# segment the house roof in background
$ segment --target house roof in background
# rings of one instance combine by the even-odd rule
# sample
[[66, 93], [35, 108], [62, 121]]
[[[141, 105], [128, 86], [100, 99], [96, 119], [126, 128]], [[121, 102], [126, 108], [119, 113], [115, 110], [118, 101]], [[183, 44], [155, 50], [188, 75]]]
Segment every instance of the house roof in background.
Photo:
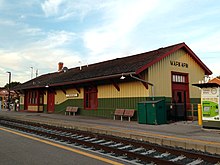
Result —
[[0, 96], [8, 95], [8, 90], [4, 88], [0, 88]]
[[219, 85], [220, 87], [220, 79], [219, 78], [215, 78], [211, 80], [207, 83], [215, 83]]
[[209, 69], [196, 55], [185, 43], [181, 43], [173, 45], [166, 47], [160, 48], [156, 50], [134, 55], [115, 59], [101, 62], [85, 66], [68, 69], [68, 71], [57, 72], [45, 74], [19, 85], [14, 88], [16, 90], [22, 89], [41, 88], [47, 86], [59, 86], [80, 83], [97, 80], [103, 80], [109, 78], [120, 77], [122, 73], [125, 74], [133, 73], [134, 74], [138, 74], [145, 70], [149, 67], [176, 51], [180, 49], [184, 49], [200, 66], [205, 72], [205, 74], [209, 75], [213, 73]]

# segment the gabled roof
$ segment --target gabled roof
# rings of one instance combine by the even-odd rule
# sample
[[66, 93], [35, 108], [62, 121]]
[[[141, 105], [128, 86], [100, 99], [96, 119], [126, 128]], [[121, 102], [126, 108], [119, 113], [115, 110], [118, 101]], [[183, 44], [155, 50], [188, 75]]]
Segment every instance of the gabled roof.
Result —
[[58, 86], [72, 84], [76, 84], [90, 81], [99, 80], [110, 78], [120, 77], [122, 73], [125, 74], [138, 74], [145, 70], [149, 67], [176, 51], [180, 49], [184, 49], [200, 66], [205, 72], [205, 74], [209, 75], [213, 73], [209, 69], [196, 55], [185, 43], [180, 43], [174, 45], [143, 53], [135, 55], [115, 59], [97, 63], [82, 67], [81, 69], [78, 67], [70, 69], [66, 72], [56, 72], [43, 75], [22, 84], [17, 86], [16, 89], [22, 89], [39, 88], [47, 86], [45, 85], [54, 86]]
[[215, 78], [211, 80], [207, 83], [215, 83], [219, 85], [220, 87], [220, 79], [219, 78]]

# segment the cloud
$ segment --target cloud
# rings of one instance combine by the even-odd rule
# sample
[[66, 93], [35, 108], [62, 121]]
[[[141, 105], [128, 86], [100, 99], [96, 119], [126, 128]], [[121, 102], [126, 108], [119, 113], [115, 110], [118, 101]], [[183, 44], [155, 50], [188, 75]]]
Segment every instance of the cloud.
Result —
[[[16, 77], [17, 71], [21, 71], [23, 60], [22, 55], [16, 52], [12, 52], [3, 50], [0, 50], [0, 53], [1, 61], [5, 61], [1, 64], [0, 71], [0, 86], [4, 86], [6, 83], [3, 82], [7, 82], [7, 77], [6, 72], [8, 71], [12, 72], [13, 79], [11, 80], [13, 81], [18, 78]], [[24, 75], [23, 75], [24, 77], [26, 76]]]
[[31, 44], [30, 43], [30, 47], [38, 49], [48, 49], [55, 48], [61, 46], [63, 46], [67, 44], [72, 42], [75, 38], [75, 33], [71, 32], [64, 31], [62, 30], [63, 31], [58, 31], [50, 32], [46, 33], [46, 34], [45, 38], [35, 42]]
[[49, 17], [49, 16], [53, 16], [58, 14], [59, 10], [59, 6], [62, 4], [63, 0], [46, 0], [45, 2], [41, 4], [42, 10], [44, 11], [45, 15]]
[[19, 65], [16, 65], [22, 61], [22, 57], [18, 54], [15, 52], [10, 52], [2, 51], [0, 52], [1, 60], [5, 62], [2, 64], [1, 65], [1, 66], [9, 69], [9, 67], [15, 68], [13, 69], [15, 70], [19, 69]]
[[74, 1], [62, 0], [47, 0], [42, 3], [41, 2], [41, 7], [44, 13], [47, 17], [56, 17], [57, 20], [63, 20], [72, 19], [72, 17], [79, 16], [82, 20], [90, 11], [95, 10], [101, 6], [98, 4], [102, 3], [100, 4], [104, 3], [100, 0], [92, 0], [94, 1], [88, 0], [78, 0]]
[[[59, 61], [64, 62], [64, 65], [70, 68], [74, 67], [79, 65], [78, 61], [81, 61], [81, 58], [78, 52], [67, 49], [68, 45], [73, 43], [75, 38], [75, 33], [63, 31], [55, 31], [47, 33], [43, 32], [38, 29], [31, 28], [29, 29], [25, 29], [25, 31], [33, 32], [41, 35], [46, 35], [44, 39], [33, 41], [27, 44], [22, 48], [17, 49], [13, 50], [0, 49], [0, 56], [2, 61], [4, 61], [0, 68], [1, 72], [3, 75], [0, 79], [0, 86], [4, 86], [3, 82], [4, 76], [4, 74], [7, 70], [12, 72], [13, 77], [13, 81], [17, 81], [24, 82], [30, 79], [30, 67], [34, 67], [34, 74], [37, 68], [39, 71], [39, 75], [44, 74], [50, 72], [57, 72], [57, 65]], [[7, 74], [6, 77], [7, 79]]]
[[81, 59], [78, 53], [76, 52], [69, 51], [61, 48], [45, 49], [37, 49], [34, 47], [32, 48], [34, 49], [30, 48], [28, 50], [12, 51], [11, 52], [1, 51], [0, 54], [1, 60], [5, 62], [1, 64], [0, 71], [0, 86], [4, 86], [5, 78], [4, 74], [5, 76], [6, 71], [8, 71], [12, 72], [13, 77], [12, 81], [17, 81], [24, 82], [29, 80], [30, 78], [30, 67], [34, 67], [34, 74], [37, 68], [39, 70], [39, 74], [45, 74], [49, 72], [56, 72], [57, 70], [57, 65], [59, 61], [64, 62], [64, 65], [68, 67], [68, 68], [72, 68], [74, 66], [78, 66]]
[[219, 58], [220, 50], [220, 46], [219, 48], [220, 43], [220, 39], [219, 41], [220, 36], [220, 32], [218, 31], [213, 31], [209, 33], [208, 34], [208, 35], [205, 33], [198, 39], [191, 43], [190, 45], [191, 49], [195, 51], [195, 52], [199, 57], [210, 69], [214, 74], [214, 76], [220, 76]]
[[[29, 65], [39, 69], [41, 73], [53, 72], [57, 70], [57, 66], [58, 62], [64, 62], [64, 65], [68, 67], [73, 67], [74, 65], [76, 66], [80, 60], [79, 54], [76, 52], [69, 51], [67, 50], [61, 49], [55, 48], [57, 49], [48, 49], [36, 50], [36, 48], [34, 54], [33, 51], [31, 49], [27, 51], [22, 52], [24, 57], [26, 61], [26, 63], [29, 62]], [[33, 58], [39, 59], [37, 61], [33, 61]]]
[[25, 27], [21, 29], [17, 32], [23, 35], [30, 36], [37, 36], [45, 34], [40, 28], [34, 28], [26, 26], [27, 27], [23, 26]]
[[57, 16], [54, 18], [60, 21], [70, 20], [77, 19], [82, 21], [83, 19], [91, 13], [94, 12], [102, 11], [103, 10], [107, 7], [112, 6], [112, 4], [117, 4], [113, 1], [93, 0], [76, 0], [72, 1], [66, 0], [47, 0], [42, 3], [41, 2], [41, 7], [46, 16], [48, 17]]
[[0, 25], [3, 26], [15, 26], [16, 24], [17, 23], [11, 20], [10, 20], [6, 19], [8, 20], [4, 19], [0, 19]]
[[135, 30], [140, 23], [147, 18], [152, 10], [154, 10], [157, 4], [157, 1], [151, 1], [139, 0], [137, 4], [137, 1], [118, 1], [105, 6], [105, 11], [101, 19], [104, 21], [102, 25], [98, 27], [85, 31], [83, 38], [85, 45], [85, 47], [91, 51], [91, 54], [96, 54], [94, 55], [100, 54], [113, 47], [121, 47], [125, 46], [125, 43], [128, 43], [129, 37], [130, 33]]
[[[84, 64], [91, 63], [134, 54], [152, 50], [160, 47], [165, 46], [179, 42], [186, 42], [193, 51], [198, 54], [200, 58], [209, 65], [218, 67], [217, 60], [208, 59], [203, 57], [217, 55], [213, 52], [219, 52], [219, 41], [220, 33], [218, 32], [219, 26], [218, 21], [219, 9], [218, 5], [213, 5], [213, 3], [187, 0], [182, 1], [170, 0], [169, 2], [160, 0], [119, 0], [115, 1], [109, 0], [73, 0], [45, 0], [41, 1], [37, 0], [18, 2], [11, 4], [6, 1], [0, 0], [0, 7], [1, 11], [0, 22], [0, 34], [1, 38], [0, 49], [0, 58], [4, 61], [0, 69], [1, 75], [7, 79], [5, 73], [9, 68], [12, 72], [15, 79], [19, 81], [24, 81], [30, 79], [30, 67], [38, 68], [40, 74], [56, 71], [58, 62], [64, 62], [64, 65], [70, 68], [78, 66], [80, 61]], [[5, 82], [0, 75], [0, 83]]]
[[195, 42], [191, 44], [192, 48], [196, 50], [200, 50], [199, 51], [201, 54], [208, 53], [220, 52], [220, 46], [219, 48], [220, 42], [219, 40], [220, 36], [220, 32], [214, 32], [216, 33], [210, 34], [207, 36], [205, 36], [201, 38]]
[[[150, 1], [137, 1], [140, 3], [136, 3], [133, 1], [127, 1], [127, 3], [122, 3], [125, 1], [117, 1], [117, 3], [112, 2], [111, 4], [105, 6], [105, 11], [97, 18], [103, 23], [98, 26], [88, 29], [84, 32], [83, 37], [85, 48], [87, 48], [89, 53], [89, 59], [94, 62], [106, 60], [152, 50], [161, 47], [181, 42], [185, 42], [201, 58], [214, 73], [219, 73], [219, 65], [216, 60], [218, 57], [215, 52], [214, 60], [210, 58], [210, 53], [213, 57], [213, 51], [220, 53], [220, 33], [218, 32], [219, 26], [215, 19], [212, 19], [219, 13], [219, 9], [215, 10], [215, 8], [211, 6], [211, 7], [202, 8], [202, 6], [208, 6], [203, 3], [199, 3], [196, 7], [192, 8], [192, 6], [196, 4], [189, 1], [189, 5], [183, 1], [172, 1], [172, 3], [168, 3], [164, 1]], [[209, 57], [206, 59], [202, 57]]]
[[[39, 65], [39, 69], [42, 68], [46, 71], [48, 68], [50, 71], [55, 70], [56, 72], [57, 63], [60, 61], [64, 62], [68, 67], [76, 65], [80, 59], [79, 54], [75, 51], [68, 49], [68, 45], [74, 43], [75, 37], [75, 33], [63, 31], [56, 31], [52, 32], [49, 32], [45, 38], [38, 41], [32, 43], [27, 46], [27, 48], [22, 51], [23, 57], [28, 61], [29, 59], [31, 65]], [[33, 63], [33, 58], [35, 58], [39, 60], [37, 62]]]

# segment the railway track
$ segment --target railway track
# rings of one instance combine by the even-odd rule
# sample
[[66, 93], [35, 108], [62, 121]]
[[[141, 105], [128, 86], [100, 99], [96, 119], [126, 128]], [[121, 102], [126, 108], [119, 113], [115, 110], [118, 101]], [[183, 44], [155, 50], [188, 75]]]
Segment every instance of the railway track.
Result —
[[113, 157], [122, 159], [132, 164], [159, 164], [169, 165], [176, 164], [199, 165], [211, 165], [216, 164], [220, 165], [220, 157], [216, 155], [213, 155], [197, 152], [188, 151], [179, 149], [175, 149], [170, 147], [164, 147], [149, 143], [122, 138], [110, 136], [109, 135], [97, 134], [89, 132], [76, 130], [49, 125], [36, 123], [32, 122], [21, 121], [12, 119], [0, 118], [0, 125], [6, 127], [28, 133], [43, 137], [49, 139], [57, 141], [70, 145], [74, 145], [91, 150], [92, 151], [97, 151], [103, 154]]

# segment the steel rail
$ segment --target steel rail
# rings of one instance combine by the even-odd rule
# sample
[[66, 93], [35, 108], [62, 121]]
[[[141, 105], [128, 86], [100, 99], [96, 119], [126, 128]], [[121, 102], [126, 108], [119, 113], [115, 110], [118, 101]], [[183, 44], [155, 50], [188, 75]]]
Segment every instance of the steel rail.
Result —
[[[161, 153], [167, 153], [167, 152], [174, 155], [179, 156], [183, 155], [188, 158], [195, 159], [201, 158], [203, 160], [212, 163], [218, 163], [220, 162], [220, 158], [219, 156], [209, 155], [202, 153], [197, 153], [190, 151], [182, 150], [169, 147], [167, 147], [156, 145], [149, 143], [122, 138], [106, 135], [94, 133], [66, 128], [50, 125], [31, 122], [21, 121], [18, 120], [0, 119], [0, 121], [3, 120], [14, 122], [34, 127], [38, 127], [50, 130], [56, 130], [56, 132], [63, 132], [63, 134], [68, 134], [68, 133], [81, 135], [85, 137], [95, 138], [100, 139], [104, 139], [108, 141], [113, 141], [119, 143], [123, 143], [123, 145], [131, 145], [135, 147], [147, 149], [153, 149]], [[27, 133], [28, 132], [32, 133], [34, 132], [39, 135], [42, 135], [55, 139], [66, 141], [69, 143], [75, 143], [100, 150], [103, 150], [107, 152], [113, 152], [116, 154], [121, 155], [125, 155], [130, 158], [137, 159], [141, 160], [142, 161], [154, 162], [160, 164], [162, 163], [167, 164], [179, 164], [176, 162], [172, 162], [167, 160], [155, 158], [150, 156], [138, 154], [133, 152], [130, 152], [126, 150], [114, 148], [102, 145], [71, 138], [61, 134], [52, 134], [44, 131], [34, 130], [28, 128], [24, 128], [21, 126], [11, 126], [8, 124], [9, 127], [16, 127], [16, 129], [25, 129]]]

